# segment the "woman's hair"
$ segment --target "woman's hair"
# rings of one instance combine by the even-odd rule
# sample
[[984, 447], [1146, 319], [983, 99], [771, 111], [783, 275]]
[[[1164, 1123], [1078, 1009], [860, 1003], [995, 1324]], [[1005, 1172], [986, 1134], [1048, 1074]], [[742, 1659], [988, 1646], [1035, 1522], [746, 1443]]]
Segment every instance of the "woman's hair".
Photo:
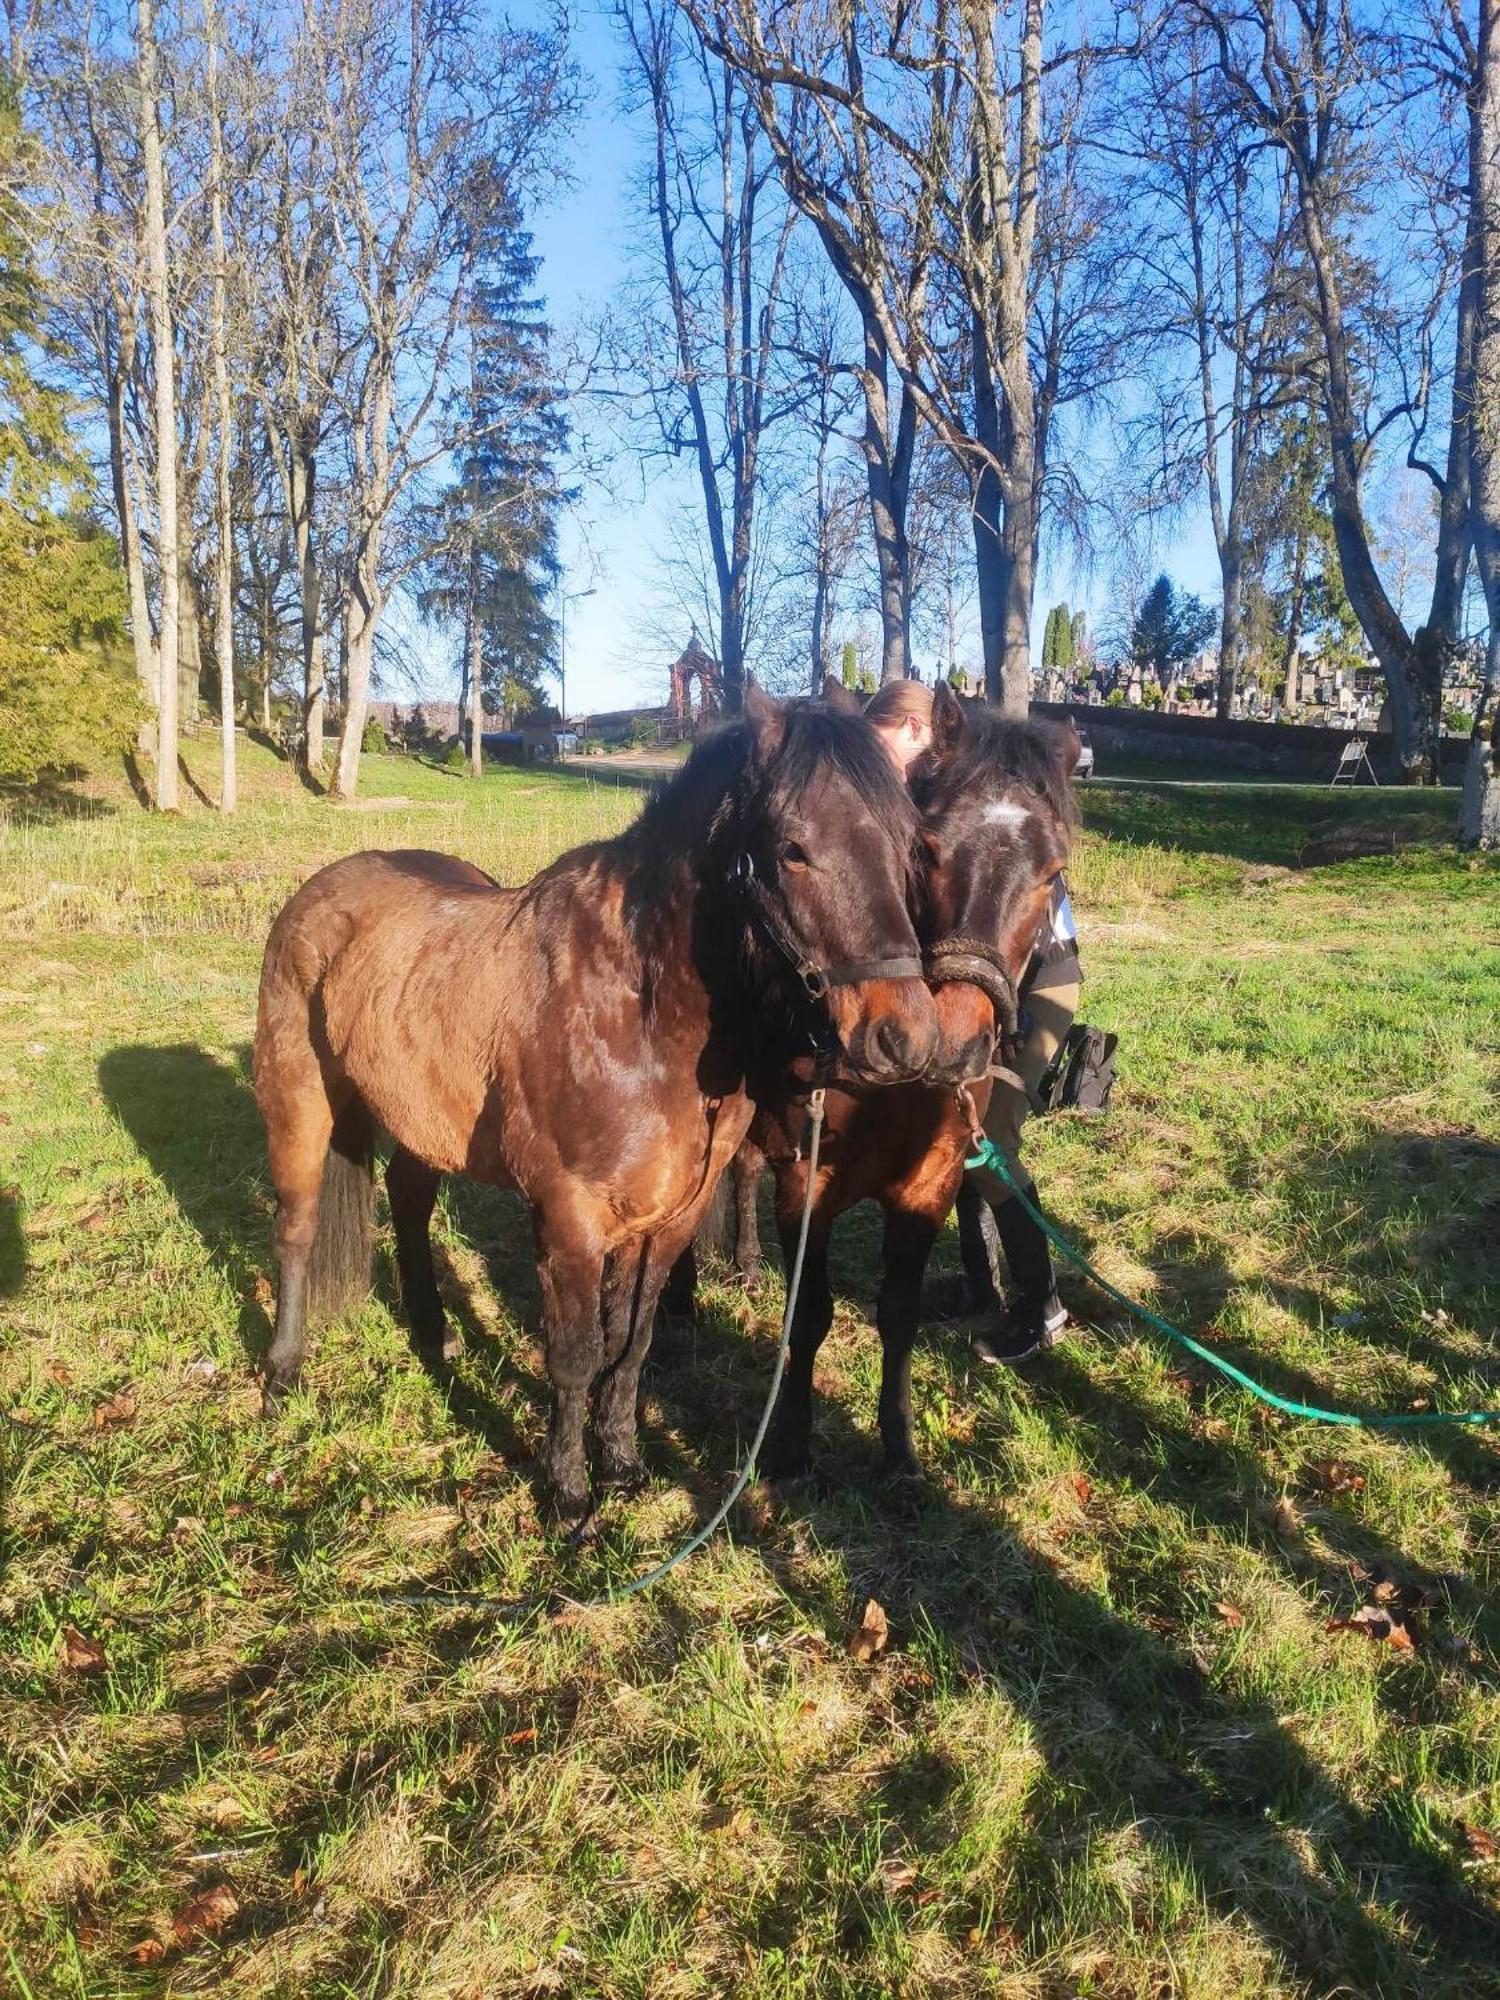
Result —
[[916, 680], [905, 679], [886, 683], [869, 699], [864, 711], [866, 719], [877, 727], [895, 728], [909, 718], [914, 718], [924, 726], [931, 727], [934, 694], [933, 689]]

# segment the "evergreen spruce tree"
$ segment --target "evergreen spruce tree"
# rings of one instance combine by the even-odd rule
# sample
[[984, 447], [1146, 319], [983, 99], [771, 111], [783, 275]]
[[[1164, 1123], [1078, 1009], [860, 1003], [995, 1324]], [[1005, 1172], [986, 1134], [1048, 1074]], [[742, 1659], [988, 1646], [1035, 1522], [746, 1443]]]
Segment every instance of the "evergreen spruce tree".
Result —
[[560, 484], [559, 459], [567, 441], [567, 424], [550, 357], [551, 332], [535, 292], [539, 263], [514, 205], [506, 205], [487, 222], [471, 294], [470, 369], [463, 426], [468, 442], [460, 460], [457, 480], [446, 496], [443, 545], [421, 605], [429, 615], [462, 621], [464, 644], [464, 701], [469, 714], [541, 705], [544, 675], [555, 665], [557, 632], [548, 601], [561, 573], [557, 545], [560, 512], [570, 496]]
[[139, 701], [124, 651], [125, 595], [116, 546], [88, 511], [87, 472], [68, 436], [68, 400], [37, 377], [44, 350], [43, 307], [14, 190], [25, 172], [25, 140], [12, 93], [0, 95], [0, 335], [0, 778], [24, 782], [130, 745], [139, 719]]
[[858, 657], [856, 643], [850, 640], [843, 646], [841, 658], [841, 678], [843, 686], [851, 691], [856, 688], [858, 680]]

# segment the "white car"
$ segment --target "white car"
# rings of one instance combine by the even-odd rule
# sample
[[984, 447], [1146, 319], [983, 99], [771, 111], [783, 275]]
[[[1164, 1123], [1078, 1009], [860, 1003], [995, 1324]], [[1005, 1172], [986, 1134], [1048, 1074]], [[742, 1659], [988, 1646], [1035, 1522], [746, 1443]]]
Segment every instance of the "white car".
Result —
[[1075, 780], [1091, 779], [1094, 772], [1094, 751], [1088, 733], [1079, 731], [1080, 749], [1074, 772]]

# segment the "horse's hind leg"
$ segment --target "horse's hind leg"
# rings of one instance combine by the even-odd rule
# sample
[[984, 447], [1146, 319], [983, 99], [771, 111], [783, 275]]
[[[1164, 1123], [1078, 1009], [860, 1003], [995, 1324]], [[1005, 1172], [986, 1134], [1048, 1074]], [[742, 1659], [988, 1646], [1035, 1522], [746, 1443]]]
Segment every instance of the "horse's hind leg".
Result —
[[748, 1140], [736, 1155], [730, 1170], [733, 1177], [736, 1225], [734, 1264], [736, 1274], [742, 1284], [750, 1288], [758, 1282], [763, 1265], [758, 1223], [758, 1193], [766, 1157]]
[[597, 1483], [602, 1487], [638, 1491], [648, 1476], [638, 1452], [637, 1423], [640, 1375], [651, 1346], [658, 1300], [664, 1297], [663, 1284], [674, 1282], [692, 1254], [693, 1235], [681, 1228], [623, 1248], [608, 1263], [603, 1294], [604, 1339], [606, 1372], [597, 1397], [594, 1426], [599, 1462]]
[[458, 1358], [462, 1343], [448, 1328], [434, 1269], [429, 1224], [441, 1175], [399, 1144], [391, 1154], [385, 1176], [395, 1236], [402, 1300], [416, 1354], [427, 1368]]
[[606, 1262], [602, 1298], [605, 1373], [599, 1386], [594, 1415], [594, 1435], [598, 1453], [596, 1484], [601, 1488], [635, 1493], [645, 1484], [648, 1476], [638, 1451], [637, 1418], [640, 1373], [650, 1344], [653, 1317], [667, 1267], [652, 1257], [652, 1244], [643, 1240], [622, 1247]]
[[887, 1472], [896, 1475], [921, 1471], [914, 1443], [910, 1391], [910, 1361], [919, 1326], [921, 1282], [938, 1226], [931, 1215], [916, 1209], [889, 1207], [886, 1212], [883, 1247], [883, 1274], [875, 1317], [882, 1341], [883, 1359], [878, 1418]]
[[263, 1409], [272, 1414], [297, 1379], [305, 1357], [310, 1268], [317, 1232], [324, 1171], [333, 1129], [333, 1115], [319, 1077], [315, 1088], [286, 1094], [266, 1116], [270, 1172], [278, 1200], [273, 1240], [278, 1266], [277, 1309], [274, 1337], [262, 1365]]

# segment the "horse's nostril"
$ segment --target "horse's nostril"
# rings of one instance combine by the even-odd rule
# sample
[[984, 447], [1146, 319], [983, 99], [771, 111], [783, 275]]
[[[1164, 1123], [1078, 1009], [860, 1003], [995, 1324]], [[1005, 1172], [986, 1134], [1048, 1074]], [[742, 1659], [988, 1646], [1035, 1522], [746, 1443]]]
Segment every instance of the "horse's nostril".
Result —
[[882, 1066], [909, 1077], [919, 1076], [930, 1062], [936, 1043], [936, 1022], [930, 1019], [916, 1024], [899, 1015], [889, 1014], [880, 1017], [871, 1027], [869, 1047]]

